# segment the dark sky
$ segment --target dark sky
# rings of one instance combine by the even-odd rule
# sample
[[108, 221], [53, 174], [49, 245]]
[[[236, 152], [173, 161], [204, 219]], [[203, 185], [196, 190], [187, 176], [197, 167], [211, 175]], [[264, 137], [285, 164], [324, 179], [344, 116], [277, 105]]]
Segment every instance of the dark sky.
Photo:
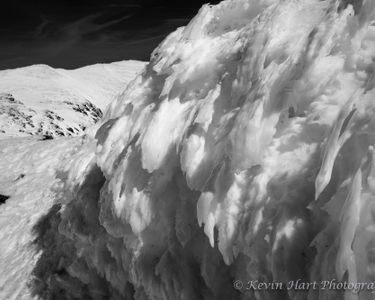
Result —
[[39, 63], [48, 64], [54, 67], [73, 68], [100, 62], [109, 62], [128, 59], [148, 60], [151, 52], [165, 37], [169, 33], [181, 26], [186, 25], [205, 2], [217, 3], [219, 1], [189, 0], [184, 1], [160, 0], [146, 0], [142, 1], [132, 0], [75, 0], [43, 0], [36, 1], [30, 0], [12, 0], [7, 5], [2, 4], [0, 15], [0, 69], [14, 68]]

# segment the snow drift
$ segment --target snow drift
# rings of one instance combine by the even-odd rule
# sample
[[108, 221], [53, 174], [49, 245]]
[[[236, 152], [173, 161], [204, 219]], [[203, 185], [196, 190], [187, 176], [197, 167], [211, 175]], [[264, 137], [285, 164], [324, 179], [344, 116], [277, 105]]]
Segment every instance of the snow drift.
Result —
[[71, 298], [154, 299], [375, 299], [371, 291], [329, 290], [258, 290], [234, 289], [233, 281], [285, 282], [300, 279], [305, 282], [336, 279], [351, 282], [371, 282], [375, 280], [374, 194], [375, 190], [374, 155], [375, 131], [374, 78], [375, 34], [374, 1], [262, 0], [227, 0], [215, 6], [205, 5], [188, 25], [174, 32], [154, 51], [150, 62], [143, 71], [110, 106], [99, 126], [91, 131], [87, 143], [97, 140], [95, 154], [89, 151], [67, 166], [67, 181], [58, 212], [54, 238], [70, 247], [58, 247], [55, 259], [64, 257], [55, 269], [41, 268], [45, 280], [38, 290], [39, 295], [59, 293]]

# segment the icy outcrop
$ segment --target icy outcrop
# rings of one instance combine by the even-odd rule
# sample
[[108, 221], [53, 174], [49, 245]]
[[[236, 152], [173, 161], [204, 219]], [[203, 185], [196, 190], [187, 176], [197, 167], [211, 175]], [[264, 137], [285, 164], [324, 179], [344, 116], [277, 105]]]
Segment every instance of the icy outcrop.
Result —
[[[375, 131], [374, 78], [375, 34], [373, 1], [263, 0], [227, 0], [216, 6], [205, 5], [188, 25], [172, 33], [154, 52], [144, 71], [107, 110], [100, 125], [91, 135], [97, 139], [96, 153], [80, 172], [71, 171], [66, 189], [70, 194], [64, 197], [58, 233], [77, 250], [73, 258], [61, 266], [74, 279], [75, 289], [63, 288], [71, 297], [100, 297], [147, 299], [308, 299], [374, 299], [371, 293], [323, 289], [302, 291], [290, 290], [234, 290], [233, 280], [271, 282], [339, 280], [354, 282], [371, 282], [375, 280], [374, 195], [375, 191], [374, 154]], [[61, 279], [63, 287], [72, 284]]]

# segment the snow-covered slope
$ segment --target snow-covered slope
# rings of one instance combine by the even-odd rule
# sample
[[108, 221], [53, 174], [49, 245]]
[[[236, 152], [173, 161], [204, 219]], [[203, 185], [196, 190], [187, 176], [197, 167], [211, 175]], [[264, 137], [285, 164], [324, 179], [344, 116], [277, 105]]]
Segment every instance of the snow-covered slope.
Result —
[[65, 136], [82, 134], [85, 129], [95, 123], [101, 118], [103, 110], [114, 97], [123, 90], [127, 83], [132, 80], [143, 67], [145, 63], [134, 61], [125, 61], [108, 64], [99, 64], [74, 70], [54, 69], [45, 65], [37, 65], [11, 70], [0, 71], [0, 138], [11, 136], [23, 136], [39, 134], [54, 136]]
[[[374, 205], [375, 85], [374, 77], [375, 45], [375, 2], [371, 0], [356, 1], [316, 0], [227, 0], [216, 6], [205, 5], [189, 25], [174, 32], [156, 49], [146, 68], [109, 107], [101, 121], [74, 148], [74, 154], [60, 165], [52, 178], [59, 177], [59, 183], [54, 189], [57, 202], [43, 218], [22, 228], [33, 228], [36, 249], [10, 255], [3, 264], [39, 251], [34, 267], [26, 270], [19, 282], [30, 282], [23, 290], [41, 298], [90, 299], [310, 299], [375, 299], [375, 209]], [[7, 297], [12, 289], [3, 286], [1, 293]], [[15, 205], [11, 192], [5, 205]], [[347, 282], [346, 288], [337, 288], [337, 281]], [[25, 193], [17, 202], [31, 201]], [[287, 289], [291, 282], [305, 284]], [[336, 284], [323, 287], [325, 280]], [[306, 284], [317, 282], [315, 287]]]
[[1, 139], [0, 144], [0, 193], [6, 201], [0, 207], [0, 266], [1, 270], [0, 279], [0, 299], [32, 299], [32, 290], [28, 288], [32, 273], [38, 259], [38, 241], [33, 228], [40, 218], [47, 213], [56, 202], [56, 191], [61, 183], [61, 174], [56, 174], [64, 165], [69, 163], [80, 147], [83, 141], [79, 138], [70, 138], [48, 141], [40, 141], [37, 137], [23, 138]]

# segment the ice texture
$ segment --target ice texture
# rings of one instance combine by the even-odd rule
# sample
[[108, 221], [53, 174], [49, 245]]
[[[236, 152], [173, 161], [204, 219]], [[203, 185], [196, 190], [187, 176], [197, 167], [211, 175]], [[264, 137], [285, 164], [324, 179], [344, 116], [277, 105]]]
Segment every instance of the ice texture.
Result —
[[[123, 299], [375, 299], [372, 293], [323, 289], [303, 291], [234, 290], [233, 280], [271, 282], [341, 280], [352, 282], [375, 282], [375, 231], [374, 222], [375, 166], [374, 157], [375, 129], [375, 63], [375, 1], [295, 0], [226, 0], [215, 6], [205, 5], [186, 27], [179, 28], [162, 42], [143, 71], [108, 108], [101, 123], [89, 132], [88, 141], [96, 140], [95, 154], [89, 152], [66, 167], [66, 182], [55, 239], [63, 239], [69, 250], [59, 249], [58, 257], [69, 257], [59, 266], [67, 272], [59, 278], [58, 285], [68, 298]], [[50, 292], [58, 283], [43, 288]]]

